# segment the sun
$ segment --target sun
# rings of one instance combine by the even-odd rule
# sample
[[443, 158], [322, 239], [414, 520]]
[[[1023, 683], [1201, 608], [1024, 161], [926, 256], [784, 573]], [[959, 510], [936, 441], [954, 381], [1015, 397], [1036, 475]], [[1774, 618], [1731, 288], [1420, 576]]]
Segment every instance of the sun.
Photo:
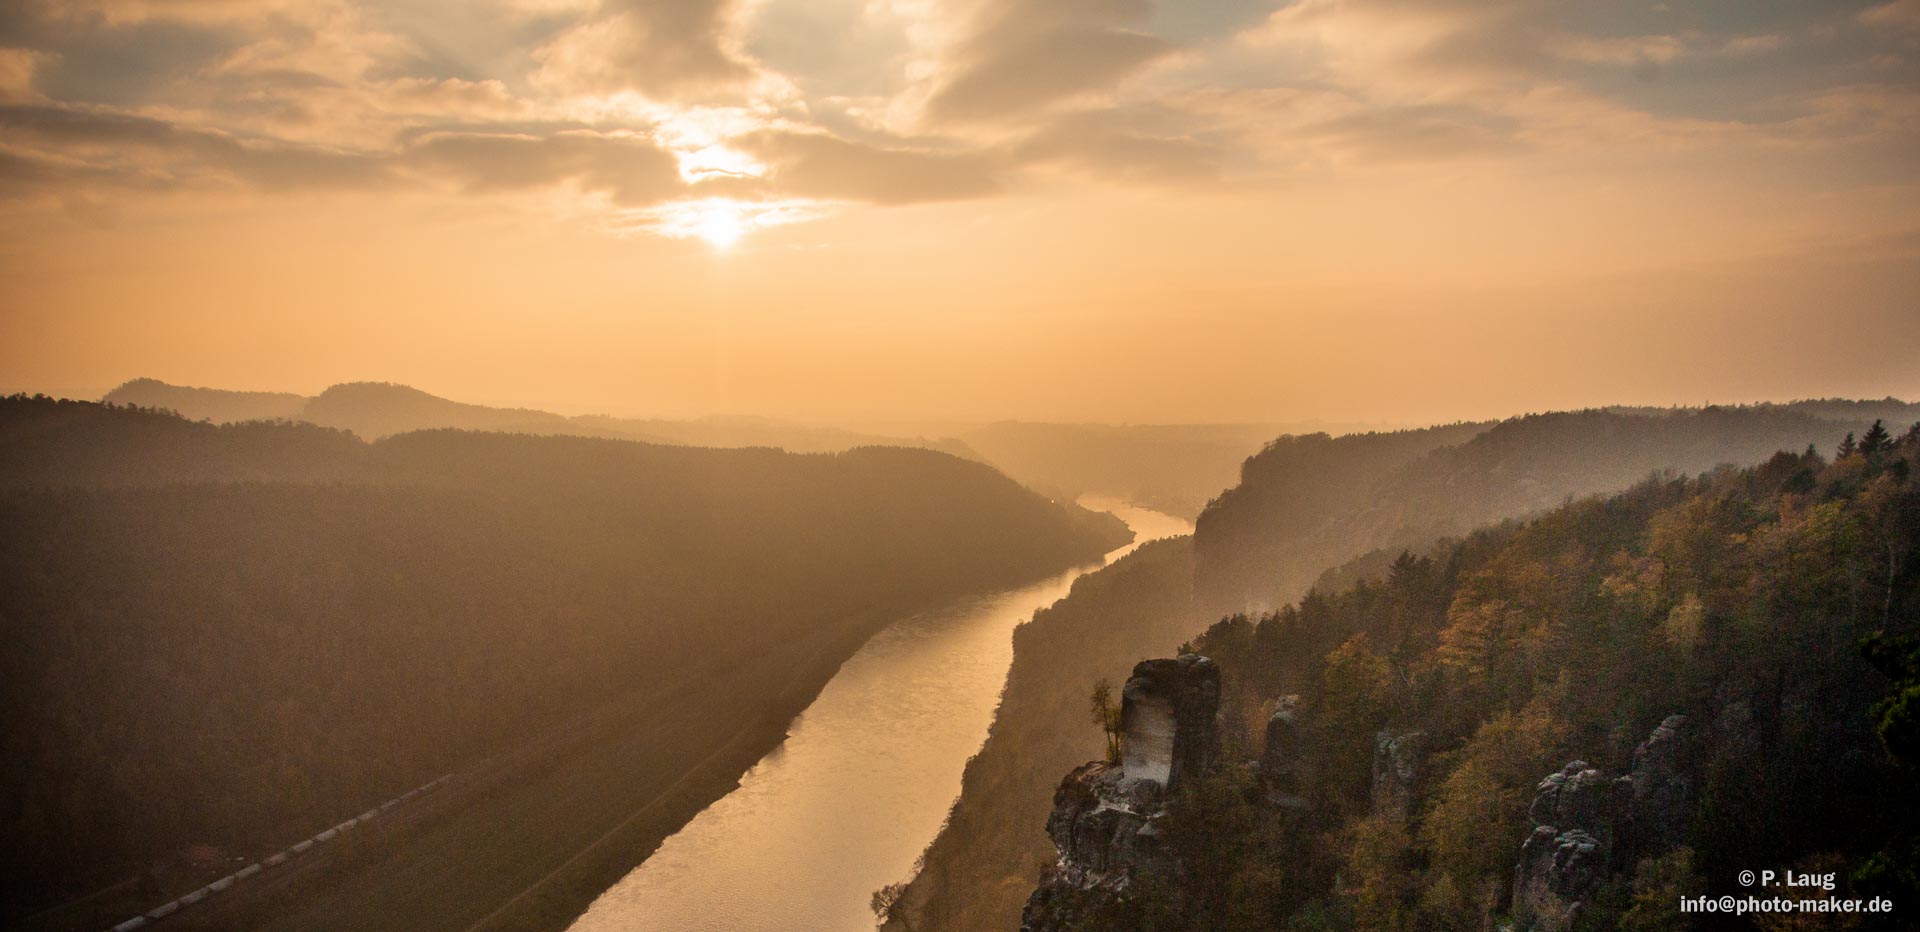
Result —
[[739, 241], [746, 231], [746, 222], [736, 202], [722, 201], [716, 205], [702, 210], [694, 221], [692, 230], [694, 235], [706, 241], [715, 248], [723, 250], [729, 249]]
[[703, 240], [715, 249], [728, 250], [738, 243], [752, 224], [749, 205], [728, 198], [708, 198], [665, 205], [657, 214], [659, 232], [672, 237]]
[[805, 201], [747, 201], [716, 197], [670, 203], [648, 211], [646, 226], [656, 233], [676, 238], [702, 240], [718, 251], [729, 251], [749, 233], [769, 227], [798, 221], [821, 215], [818, 206]]
[[736, 245], [750, 229], [757, 226], [753, 205], [726, 198], [705, 198], [666, 205], [657, 212], [657, 229], [663, 234], [678, 238], [703, 240], [715, 249], [725, 251]]

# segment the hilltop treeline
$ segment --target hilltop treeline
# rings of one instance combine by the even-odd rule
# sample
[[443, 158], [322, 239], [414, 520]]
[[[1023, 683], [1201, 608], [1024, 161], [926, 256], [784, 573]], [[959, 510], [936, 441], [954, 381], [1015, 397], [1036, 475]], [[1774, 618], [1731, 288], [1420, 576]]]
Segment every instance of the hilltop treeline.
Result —
[[339, 383], [312, 397], [287, 393], [251, 392], [174, 385], [143, 377], [124, 383], [102, 398], [106, 403], [175, 412], [189, 419], [229, 424], [252, 420], [290, 420], [347, 431], [370, 441], [405, 432], [442, 428], [549, 435], [586, 436], [705, 447], [775, 447], [795, 452], [834, 452], [875, 445], [924, 447], [976, 459], [966, 445], [956, 440], [895, 437], [753, 417], [714, 416], [688, 419], [632, 418], [601, 415], [566, 416], [537, 409], [488, 406], [449, 400], [406, 385], [378, 382]]
[[1724, 464], [1753, 463], [1780, 449], [1800, 450], [1810, 443], [1831, 451], [1847, 433], [1864, 431], [1876, 417], [1903, 427], [1920, 418], [1920, 406], [1889, 399], [1882, 402], [1808, 401], [1789, 404], [1622, 412], [1602, 410], [1533, 414], [1492, 424], [1462, 424], [1420, 430], [1330, 437], [1323, 434], [1282, 437], [1243, 464], [1240, 484], [1214, 500], [1196, 522], [1196, 596], [1208, 612], [1265, 611], [1299, 599], [1322, 571], [1373, 549], [1425, 548], [1439, 538], [1463, 534], [1482, 525], [1555, 507], [1571, 497], [1621, 490], [1657, 469], [1696, 474]]
[[1813, 442], [1830, 451], [1847, 433], [1869, 425], [1810, 417], [1807, 407], [1824, 414], [1916, 412], [1915, 406], [1892, 400], [1871, 403], [1813, 402], [1743, 408], [1576, 412], [1339, 437], [1322, 434], [1281, 437], [1243, 464], [1241, 484], [1212, 501], [1178, 560], [1130, 558], [1093, 577], [1130, 575], [1128, 585], [1086, 583], [1052, 611], [1041, 613], [1017, 642], [1013, 671], [988, 743], [972, 762], [949, 824], [927, 852], [924, 869], [908, 885], [888, 929], [981, 930], [1014, 926], [1034, 877], [1034, 865], [1054, 857], [1043, 821], [1063, 772], [1099, 752], [1100, 736], [1087, 730], [1080, 695], [1092, 675], [1120, 682], [1136, 660], [1162, 653], [1248, 605], [1277, 607], [1298, 600], [1317, 580], [1350, 581], [1386, 567], [1405, 546], [1424, 552], [1441, 538], [1558, 506], [1569, 497], [1622, 490], [1656, 470], [1704, 470], [1726, 461], [1757, 461], [1778, 449], [1801, 450]]
[[[1735, 879], [1743, 868], [1838, 874], [1837, 896], [1891, 895], [1897, 906], [1913, 899], [1920, 812], [1910, 793], [1920, 740], [1912, 712], [1920, 668], [1914, 638], [1920, 631], [1920, 428], [1896, 440], [1877, 428], [1830, 460], [1813, 451], [1778, 454], [1755, 468], [1720, 468], [1696, 479], [1651, 478], [1622, 494], [1571, 503], [1533, 520], [1479, 531], [1428, 556], [1402, 555], [1382, 578], [1336, 593], [1316, 593], [1270, 616], [1223, 619], [1190, 646], [1220, 662], [1230, 762], [1259, 753], [1261, 726], [1282, 696], [1295, 696], [1298, 759], [1283, 764], [1301, 805], [1274, 806], [1255, 767], [1235, 762], [1171, 803], [1165, 837], [1186, 871], [1142, 882], [1127, 909], [1103, 917], [1101, 929], [1490, 929], [1514, 912], [1515, 869], [1537, 784], [1576, 758], [1609, 775], [1633, 769], [1635, 747], [1669, 716], [1685, 715], [1676, 766], [1688, 790], [1659, 825], [1636, 824], [1638, 833], [1670, 833], [1669, 844], [1636, 848], [1618, 837], [1579, 928], [1684, 928], [1680, 895], [1754, 893]], [[1381, 736], [1424, 735], [1403, 804], [1382, 802]]]
[[[790, 651], [796, 658], [881, 616], [1093, 560], [1127, 536], [1111, 517], [1056, 506], [983, 465], [924, 450], [866, 448], [835, 455], [664, 447], [610, 440], [431, 431], [364, 443], [343, 432], [290, 422], [216, 426], [149, 411], [17, 397], [0, 401], [0, 686], [5, 703], [2, 916], [120, 879], [189, 844], [268, 851], [404, 789], [553, 729], [611, 699], [649, 691], [671, 704], [676, 682], [727, 677], [743, 658]], [[780, 684], [739, 682], [741, 702], [768, 699]]]

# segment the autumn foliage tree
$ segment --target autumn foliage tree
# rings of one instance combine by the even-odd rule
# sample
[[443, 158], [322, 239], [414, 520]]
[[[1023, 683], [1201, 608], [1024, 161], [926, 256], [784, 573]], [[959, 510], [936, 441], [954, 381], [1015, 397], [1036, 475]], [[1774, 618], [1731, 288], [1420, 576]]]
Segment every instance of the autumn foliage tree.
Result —
[[[1515, 862], [1538, 781], [1577, 757], [1610, 774], [1630, 770], [1635, 747], [1669, 714], [1687, 716], [1686, 773], [1692, 789], [1679, 847], [1612, 862], [1581, 928], [1684, 929], [1678, 896], [1740, 892], [1730, 879], [1752, 864], [1830, 864], [1848, 889], [1920, 896], [1920, 807], [1910, 790], [1920, 749], [1920, 572], [1914, 558], [1920, 547], [1920, 427], [1896, 437], [1877, 424], [1828, 463], [1813, 450], [1780, 453], [1751, 468], [1723, 467], [1692, 478], [1656, 474], [1621, 494], [1582, 500], [1442, 544], [1425, 558], [1369, 559], [1375, 570], [1260, 619], [1225, 619], [1192, 645], [1226, 670], [1228, 703], [1263, 703], [1298, 695], [1306, 741], [1293, 775], [1314, 805], [1306, 811], [1251, 803], [1230, 815], [1232, 792], [1172, 804], [1207, 808], [1209, 821], [1241, 833], [1189, 881], [1156, 895], [1211, 915], [1177, 928], [1487, 929], [1507, 919]], [[1370, 800], [1377, 736], [1422, 731], [1428, 746], [1406, 818]], [[1279, 871], [1295, 886], [1279, 895], [1270, 882]]]

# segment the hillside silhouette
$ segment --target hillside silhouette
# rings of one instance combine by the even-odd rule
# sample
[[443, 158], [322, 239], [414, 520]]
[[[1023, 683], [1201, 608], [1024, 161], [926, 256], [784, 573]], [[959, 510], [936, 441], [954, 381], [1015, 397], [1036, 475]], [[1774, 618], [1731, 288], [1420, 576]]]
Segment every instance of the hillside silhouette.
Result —
[[616, 417], [605, 414], [566, 416], [544, 410], [489, 406], [450, 400], [406, 385], [382, 382], [356, 382], [334, 385], [312, 397], [281, 393], [262, 393], [176, 386], [144, 377], [124, 384], [102, 398], [105, 403], [173, 411], [188, 419], [225, 423], [253, 420], [294, 420], [345, 430], [371, 441], [409, 431], [443, 428], [549, 435], [574, 435], [706, 447], [773, 447], [795, 452], [834, 452], [873, 445], [918, 446], [978, 459], [960, 440], [891, 436], [749, 416], [711, 416], [685, 419]]
[[504, 408], [453, 401], [399, 383], [359, 382], [335, 385], [312, 397], [177, 386], [146, 378], [130, 381], [104, 396], [107, 403], [175, 411], [186, 418], [224, 424], [256, 419], [300, 421], [345, 430], [369, 441], [410, 431], [440, 428], [597, 437], [705, 447], [772, 447], [795, 452], [834, 452], [875, 445], [922, 447], [988, 463], [1026, 485], [1065, 502], [1090, 492], [1109, 495], [1189, 518], [1234, 481], [1239, 463], [1281, 431], [1273, 425], [1116, 425], [1001, 422], [955, 430], [957, 436], [885, 434], [751, 416], [717, 415], [682, 419], [621, 417], [600, 414], [569, 416], [528, 408]]
[[1699, 409], [1590, 410], [1526, 415], [1489, 425], [1463, 424], [1422, 430], [1329, 437], [1323, 434], [1282, 437], [1243, 465], [1240, 483], [1211, 503], [1196, 522], [1196, 593], [1206, 610], [1220, 614], [1271, 609], [1299, 598], [1322, 571], [1371, 550], [1419, 548], [1488, 523], [1541, 511], [1574, 497], [1623, 489], [1658, 470], [1694, 474], [1725, 464], [1753, 463], [1779, 450], [1833, 449], [1847, 433], [1864, 432], [1876, 418], [1904, 427], [1920, 418], [1920, 405], [1889, 400], [1881, 402], [1818, 401]]
[[[1127, 537], [1116, 519], [1054, 504], [981, 464], [926, 450], [869, 447], [832, 455], [665, 446], [601, 439], [432, 430], [365, 442], [343, 431], [295, 422], [216, 425], [151, 411], [18, 396], [0, 401], [0, 613], [10, 624], [0, 663], [8, 748], [5, 916], [116, 881], [193, 844], [240, 852], [268, 850], [443, 773], [458, 771], [640, 692], [661, 696], [649, 709], [688, 721], [785, 721], [793, 670], [826, 671], [886, 619], [1095, 559]], [[698, 745], [659, 749], [656, 762], [699, 759]], [[770, 680], [762, 667], [776, 659], [790, 674]]]

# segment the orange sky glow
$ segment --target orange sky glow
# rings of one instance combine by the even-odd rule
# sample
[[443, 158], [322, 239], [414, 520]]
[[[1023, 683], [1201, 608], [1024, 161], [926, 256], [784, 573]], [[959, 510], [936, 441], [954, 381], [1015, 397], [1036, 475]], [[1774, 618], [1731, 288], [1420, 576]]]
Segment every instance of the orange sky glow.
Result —
[[1786, 5], [1712, 2], [1590, 4], [1559, 0], [1058, 0], [409, 0], [387, 3], [340, 0], [28, 0], [0, 10], [0, 389], [97, 396], [128, 378], [312, 393], [340, 380], [395, 380], [460, 400], [639, 415], [750, 413], [804, 419], [1313, 420], [1411, 423], [1608, 403], [1699, 403], [1920, 391], [1920, 0]]

